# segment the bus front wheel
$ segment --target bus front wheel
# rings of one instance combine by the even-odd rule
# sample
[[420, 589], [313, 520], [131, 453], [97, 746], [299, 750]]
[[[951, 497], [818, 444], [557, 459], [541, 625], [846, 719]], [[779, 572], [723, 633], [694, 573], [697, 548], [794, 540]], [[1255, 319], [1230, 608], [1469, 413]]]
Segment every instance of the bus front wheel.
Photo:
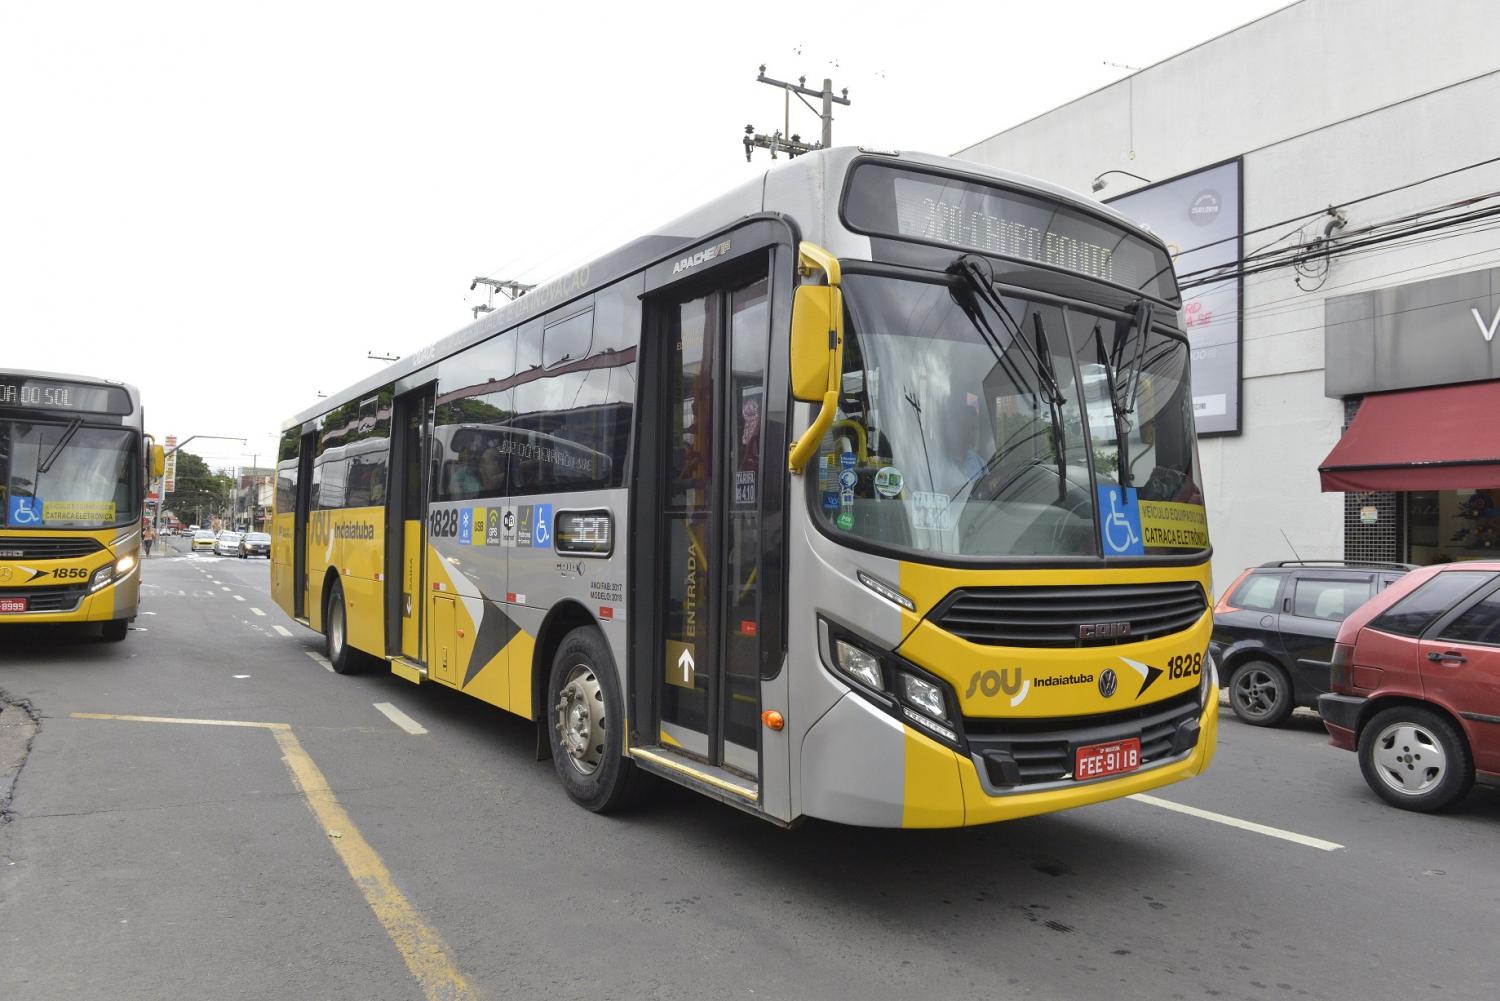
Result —
[[602, 635], [594, 627], [581, 627], [565, 635], [554, 657], [548, 681], [546, 719], [553, 762], [560, 781], [571, 799], [592, 812], [606, 813], [629, 805], [641, 799], [646, 779], [624, 755], [625, 739], [623, 701], [612, 657]]
[[104, 622], [102, 628], [102, 639], [107, 642], [116, 642], [123, 641], [127, 635], [130, 621], [126, 619], [115, 619]]

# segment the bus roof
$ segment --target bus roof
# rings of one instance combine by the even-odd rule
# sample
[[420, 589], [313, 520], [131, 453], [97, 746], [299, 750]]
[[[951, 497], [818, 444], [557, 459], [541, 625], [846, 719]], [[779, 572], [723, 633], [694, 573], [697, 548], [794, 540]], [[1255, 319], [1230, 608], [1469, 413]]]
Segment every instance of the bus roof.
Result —
[[307, 408], [283, 423], [282, 433], [302, 425], [512, 327], [591, 293], [702, 240], [706, 235], [759, 212], [781, 212], [794, 216], [805, 237], [840, 257], [868, 257], [869, 238], [844, 229], [838, 219], [838, 196], [851, 163], [858, 157], [872, 157], [966, 174], [1012, 187], [1029, 190], [1107, 220], [1159, 245], [1161, 238], [1110, 207], [1077, 192], [1046, 181], [971, 161], [922, 153], [879, 150], [860, 147], [838, 147], [809, 153], [769, 169], [714, 199], [632, 241], [545, 283], [440, 339]]

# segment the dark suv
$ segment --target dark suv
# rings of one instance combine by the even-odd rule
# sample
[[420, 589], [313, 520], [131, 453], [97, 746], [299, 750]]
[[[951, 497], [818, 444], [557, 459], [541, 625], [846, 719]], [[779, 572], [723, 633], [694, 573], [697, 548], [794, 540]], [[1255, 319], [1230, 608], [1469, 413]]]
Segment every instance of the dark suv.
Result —
[[1210, 648], [1220, 673], [1220, 684], [1228, 688], [1230, 707], [1238, 718], [1257, 727], [1282, 724], [1296, 707], [1316, 707], [1319, 696], [1329, 690], [1334, 641], [1342, 621], [1366, 601], [1415, 567], [1406, 564], [1340, 561], [1280, 561], [1246, 569], [1223, 594], [1214, 610], [1214, 627]]

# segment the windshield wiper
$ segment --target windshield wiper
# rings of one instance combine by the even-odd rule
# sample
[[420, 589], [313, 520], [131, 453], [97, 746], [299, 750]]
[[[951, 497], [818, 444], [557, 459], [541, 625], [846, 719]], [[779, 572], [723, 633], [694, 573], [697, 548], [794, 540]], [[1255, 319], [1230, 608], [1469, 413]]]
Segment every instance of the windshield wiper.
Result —
[[[1134, 412], [1138, 397], [1141, 375], [1144, 368], [1146, 343], [1154, 317], [1153, 305], [1143, 298], [1136, 301], [1130, 312], [1130, 318], [1117, 323], [1111, 358], [1117, 387], [1123, 391], [1123, 397], [1117, 400], [1118, 407], [1126, 413]], [[1129, 369], [1121, 371], [1126, 360], [1126, 350], [1133, 336], [1134, 350], [1129, 356]], [[1124, 385], [1119, 385], [1123, 377]]]
[[1097, 347], [1098, 363], [1104, 374], [1107, 392], [1110, 400], [1117, 447], [1117, 479], [1122, 487], [1129, 487], [1131, 483], [1131, 475], [1128, 451], [1128, 415], [1122, 408], [1116, 385], [1112, 361], [1105, 347], [1102, 329], [1097, 323], [1093, 332]]
[[[992, 267], [986, 258], [965, 254], [958, 257], [950, 269], [964, 279], [975, 298], [987, 306], [1005, 325], [1015, 347], [1034, 377], [1033, 394], [1038, 385], [1048, 404], [1051, 417], [1053, 445], [1056, 454], [1060, 502], [1066, 499], [1066, 439], [1063, 427], [1063, 407], [1066, 402], [1058, 382], [1043, 321], [1039, 312], [1032, 312], [1035, 343], [1030, 342], [994, 288]], [[1024, 384], [995, 332], [978, 309], [967, 311], [994, 354], [1018, 386]], [[987, 473], [1002, 453], [997, 454], [977, 473], [969, 478], [950, 498], [949, 505], [967, 488]]]
[[[1045, 390], [1049, 404], [1056, 406], [1064, 402], [1049, 362], [1043, 362], [1025, 336], [994, 288], [992, 268], [986, 259], [969, 254], [963, 254], [956, 259], [949, 270], [964, 279], [974, 296], [999, 317], [1006, 326], [1013, 344], [1030, 370], [1035, 382]], [[998, 336], [980, 312], [972, 311], [970, 315], [996, 355], [1007, 368], [1012, 368]], [[1023, 380], [1015, 379], [1019, 386]]]
[[38, 465], [37, 470], [39, 476], [48, 472], [64, 448], [71, 440], [82, 425], [82, 420], [75, 419], [68, 424], [57, 443], [42, 462]]

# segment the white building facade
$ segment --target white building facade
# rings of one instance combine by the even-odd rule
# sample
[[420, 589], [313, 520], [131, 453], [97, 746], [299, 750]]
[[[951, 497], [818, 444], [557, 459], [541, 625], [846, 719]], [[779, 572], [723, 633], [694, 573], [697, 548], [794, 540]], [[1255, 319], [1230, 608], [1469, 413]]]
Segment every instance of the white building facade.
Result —
[[[1223, 271], [1203, 273], [1205, 249], [1178, 259], [1183, 282], [1238, 274], [1239, 289], [1224, 293], [1211, 325], [1194, 330], [1195, 289], [1184, 290], [1195, 351], [1195, 399], [1205, 372], [1198, 426], [1218, 588], [1226, 587], [1246, 566], [1273, 559], [1351, 558], [1426, 562], [1500, 555], [1500, 484], [1500, 267], [1500, 220], [1483, 214], [1500, 206], [1500, 162], [1484, 163], [1500, 156], [1500, 49], [1492, 43], [1500, 7], [1494, 0], [1304, 0], [959, 151], [961, 157], [1045, 179], [1114, 200], [1119, 210], [1166, 211], [1149, 200], [1175, 179], [1220, 166], [1214, 178], [1237, 176], [1238, 191], [1177, 181], [1183, 213], [1237, 209], [1243, 236]], [[1403, 457], [1371, 416], [1361, 451], [1330, 458], [1360, 442], [1340, 440], [1352, 416], [1382, 409], [1385, 427], [1415, 428], [1433, 454]], [[1425, 423], [1449, 387], [1467, 385], [1465, 403], [1494, 401], [1467, 422]], [[1186, 253], [1203, 246], [1194, 223], [1137, 216]], [[1343, 471], [1327, 493], [1318, 468], [1336, 459]], [[1454, 442], [1456, 438], [1489, 439], [1491, 448]]]

